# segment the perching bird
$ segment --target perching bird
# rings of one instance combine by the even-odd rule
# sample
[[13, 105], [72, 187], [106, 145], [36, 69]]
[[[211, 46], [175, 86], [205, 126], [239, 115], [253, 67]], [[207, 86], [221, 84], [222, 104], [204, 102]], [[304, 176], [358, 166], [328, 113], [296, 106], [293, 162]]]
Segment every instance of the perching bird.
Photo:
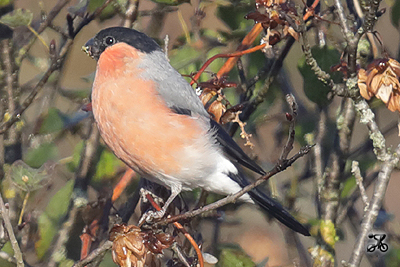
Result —
[[[237, 162], [260, 174], [266, 173], [256, 163], [251, 160], [220, 126], [212, 120], [193, 89], [185, 79], [171, 66], [162, 50], [154, 40], [142, 33], [132, 29], [120, 27], [113, 27], [102, 30], [85, 44], [84, 49], [90, 56], [97, 60], [97, 69], [92, 91], [92, 110], [102, 137], [115, 154], [130, 167], [145, 178], [171, 189], [171, 195], [166, 202], [160, 215], [164, 214], [168, 206], [181, 191], [202, 188], [210, 192], [225, 195], [236, 193], [250, 182], [240, 173], [232, 160]], [[264, 194], [257, 188], [240, 197], [240, 200], [257, 204], [288, 227], [304, 235], [309, 236], [308, 230], [286, 211], [278, 202]]]

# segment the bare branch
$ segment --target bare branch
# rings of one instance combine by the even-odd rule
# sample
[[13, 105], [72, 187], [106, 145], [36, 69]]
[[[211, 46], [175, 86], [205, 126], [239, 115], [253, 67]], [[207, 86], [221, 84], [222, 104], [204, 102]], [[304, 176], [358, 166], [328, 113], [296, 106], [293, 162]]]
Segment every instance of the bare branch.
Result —
[[130, 0], [129, 2], [128, 0], [128, 5], [127, 9], [125, 13], [125, 20], [123, 26], [126, 27], [131, 28], [133, 24], [133, 22], [135, 22], [138, 15], [139, 5], [140, 0]]
[[295, 99], [293, 95], [292, 94], [288, 94], [287, 96], [286, 94], [286, 100], [289, 105], [291, 109], [291, 113], [289, 114], [288, 112], [287, 117], [287, 118], [290, 123], [289, 130], [289, 135], [286, 143], [279, 159], [279, 162], [282, 162], [286, 160], [290, 152], [293, 148], [293, 146], [295, 135], [295, 124], [297, 116], [297, 104]]
[[377, 157], [377, 159], [383, 162], [389, 160], [391, 156], [386, 150], [385, 139], [378, 126], [375, 120], [375, 116], [368, 104], [364, 99], [358, 98], [355, 102], [355, 107], [360, 116], [360, 122], [364, 124], [368, 127], [370, 139], [373, 141], [374, 152]]
[[355, 176], [356, 180], [356, 182], [360, 190], [361, 197], [364, 204], [365, 205], [364, 210], [365, 211], [367, 210], [369, 206], [368, 197], [366, 194], [366, 192], [365, 188], [363, 184], [363, 178], [360, 170], [358, 161], [353, 161], [352, 164], [351, 171], [354, 176]]
[[12, 256], [7, 253], [3, 251], [0, 251], [0, 258], [8, 262], [16, 264], [16, 262], [15, 258], [12, 257]]
[[[54, 246], [53, 252], [51, 256], [51, 258], [47, 266], [49, 267], [53, 267], [58, 266], [58, 265], [60, 261], [65, 259], [66, 257], [66, 252], [65, 243], [67, 242], [71, 232], [73, 224], [76, 218], [78, 211], [79, 210], [77, 206], [73, 206], [69, 213], [68, 217], [69, 216], [67, 221], [63, 223], [63, 227], [59, 230], [59, 235], [57, 240]], [[62, 255], [62, 257], [59, 256]]]
[[48, 69], [44, 74], [40, 80], [32, 90], [29, 96], [25, 99], [21, 105], [11, 116], [7, 121], [1, 123], [0, 128], [0, 134], [4, 134], [13, 124], [19, 120], [21, 116], [25, 111], [31, 104], [37, 95], [46, 83], [53, 72], [59, 69], [62, 64], [63, 64], [70, 47], [71, 47], [73, 43], [73, 39], [69, 39], [65, 44], [62, 49], [58, 57], [53, 61]]
[[112, 248], [113, 242], [109, 241], [106, 241], [98, 248], [92, 251], [86, 258], [79, 261], [75, 263], [72, 267], [81, 267], [85, 266], [89, 263], [93, 262], [98, 257], [100, 257], [106, 252]]
[[[60, 12], [71, 0], [59, 0], [49, 13], [47, 14], [46, 18], [40, 25], [37, 31], [36, 31], [38, 35], [42, 33], [46, 28], [50, 26], [55, 18]], [[17, 59], [16, 58], [16, 62], [21, 62], [25, 58], [33, 44], [36, 39], [34, 34], [32, 32], [30, 33], [31, 37], [29, 43], [20, 49], [19, 55]]]
[[[349, 211], [350, 210], [361, 195], [360, 191], [359, 190], [355, 190], [347, 199], [341, 206], [341, 208], [338, 213], [338, 215], [336, 219], [336, 225], [341, 225], [344, 221], [344, 220], [348, 218], [347, 215]], [[376, 178], [377, 178], [378, 174], [379, 173], [375, 172], [366, 177], [364, 181], [364, 187], [367, 188], [371, 185]]]
[[380, 171], [378, 177], [375, 187], [373, 195], [369, 205], [369, 209], [365, 215], [361, 224], [361, 231], [358, 236], [355, 244], [354, 249], [347, 266], [351, 267], [355, 267], [359, 266], [363, 255], [363, 251], [365, 251], [365, 242], [368, 235], [369, 234], [376, 219], [384, 197], [390, 178], [390, 176], [394, 168], [399, 162], [400, 148], [400, 144], [396, 150], [394, 154], [391, 154], [389, 159], [383, 163]]
[[24, 267], [23, 257], [17, 240], [15, 236], [12, 224], [8, 215], [8, 210], [5, 206], [1, 193], [0, 194], [0, 215], [2, 218], [4, 222], [11, 244], [12, 248], [14, 252], [14, 256], [16, 260], [17, 267]]

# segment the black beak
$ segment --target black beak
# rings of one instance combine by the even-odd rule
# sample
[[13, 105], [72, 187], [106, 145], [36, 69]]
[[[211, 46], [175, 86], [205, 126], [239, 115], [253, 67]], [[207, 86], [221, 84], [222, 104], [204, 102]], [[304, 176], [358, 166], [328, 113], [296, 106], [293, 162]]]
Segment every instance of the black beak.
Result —
[[86, 42], [86, 43], [82, 48], [82, 49], [86, 54], [95, 59], [98, 60], [99, 56], [99, 49], [95, 47], [95, 42], [93, 38], [92, 38]]

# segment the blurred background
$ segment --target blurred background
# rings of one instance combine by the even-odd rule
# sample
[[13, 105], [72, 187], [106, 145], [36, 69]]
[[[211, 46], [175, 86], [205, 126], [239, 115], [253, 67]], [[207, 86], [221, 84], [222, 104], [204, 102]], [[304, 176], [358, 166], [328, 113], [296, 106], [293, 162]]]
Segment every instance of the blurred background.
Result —
[[[226, 0], [204, 1], [162, 0], [115, 0], [89, 21], [84, 20], [105, 4], [105, 0], [77, 1], [57, 1], [1, 0], [0, 5], [0, 22], [12, 28], [12, 37], [1, 40], [2, 58], [1, 86], [3, 105], [1, 110], [5, 123], [35, 90], [39, 91], [24, 113], [2, 136], [3, 169], [1, 191], [4, 200], [10, 204], [10, 220], [17, 226], [14, 230], [28, 266], [71, 266], [80, 259], [82, 251], [80, 235], [99, 215], [113, 193], [113, 189], [128, 168], [113, 155], [99, 138], [90, 113], [82, 110], [90, 101], [90, 94], [96, 63], [81, 50], [82, 46], [100, 30], [112, 26], [128, 25], [153, 37], [166, 51], [171, 63], [181, 74], [189, 75], [197, 71], [207, 59], [216, 54], [233, 52], [256, 23], [243, 17], [256, 9], [254, 1], [230, 1]], [[301, 222], [310, 226], [312, 237], [296, 236], [275, 221], [264, 216], [256, 207], [244, 205], [231, 205], [187, 227], [202, 245], [202, 250], [217, 257], [219, 266], [313, 266], [310, 250], [317, 246], [319, 217], [316, 205], [316, 176], [313, 152], [297, 161], [293, 166], [273, 177], [263, 186], [290, 209]], [[322, 156], [323, 173], [329, 173], [329, 160], [334, 144], [337, 121], [343, 101], [342, 97], [329, 98], [328, 93], [311, 78], [306, 66], [301, 41], [295, 41], [284, 60], [282, 66], [269, 85], [264, 75], [253, 87], [253, 96], [262, 91], [263, 100], [246, 120], [246, 129], [254, 148], [246, 146], [238, 131], [231, 131], [242, 148], [266, 170], [272, 169], [278, 160], [288, 134], [288, 123], [284, 114], [290, 110], [284, 98], [287, 93], [295, 94], [299, 107], [293, 156], [303, 145], [318, 143]], [[362, 175], [370, 178], [367, 195], [371, 197], [376, 176], [380, 166], [375, 157], [366, 126], [356, 118], [351, 134], [349, 153], [345, 156], [346, 165], [340, 181], [340, 208], [351, 202], [351, 207], [341, 213], [342, 221], [336, 226], [335, 263], [349, 259], [359, 230], [364, 208], [360, 198], [354, 197], [358, 189], [350, 170], [352, 160], [359, 160]], [[392, 175], [376, 227], [388, 234], [389, 253], [365, 256], [360, 266], [400, 266], [400, 226], [399, 222], [400, 210], [398, 203], [399, 174], [396, 169]], [[323, 18], [309, 22], [308, 39], [317, 60], [329, 73], [331, 66], [339, 63], [345, 44], [335, 13], [327, 11]], [[380, 8], [386, 8], [386, 12], [378, 20], [375, 29], [379, 34], [368, 50], [364, 67], [375, 57], [381, 58], [389, 56], [399, 61], [399, 33], [400, 3], [393, 1], [382, 1]], [[241, 103], [245, 91], [244, 80], [239, 78], [243, 73], [249, 81], [279, 55], [291, 36], [282, 37], [281, 41], [265, 53], [259, 51], [242, 57], [243, 72], [234, 67], [225, 78], [240, 85], [222, 90], [232, 106]], [[398, 112], [390, 112], [381, 101], [376, 99], [369, 102], [387, 142], [387, 147], [398, 146]], [[110, 217], [124, 209], [139, 184], [139, 177], [135, 175], [111, 208]], [[216, 59], [197, 82], [209, 81], [221, 69], [226, 59]], [[52, 66], [52, 58], [63, 53], [61, 48], [67, 49], [60, 65], [38, 89], [40, 80]], [[11, 94], [8, 89], [7, 58], [13, 59], [14, 79]], [[193, 208], [201, 192], [182, 194], [189, 207]], [[57, 16], [42, 30], [42, 24], [62, 2]], [[325, 1], [315, 10], [321, 14], [333, 6], [333, 1]], [[98, 266], [115, 266], [109, 251]], [[68, 13], [77, 32], [75, 37], [68, 36]], [[138, 207], [128, 224], [137, 224], [141, 211]], [[0, 266], [16, 266], [7, 260], [6, 254], [1, 254]], [[11, 244], [7, 241], [1, 251], [12, 256]], [[127, 8], [136, 5], [135, 16], [127, 18]], [[92, 250], [105, 239], [93, 236]], [[0, 37], [4, 37], [9, 29], [0, 28]], [[207, 204], [220, 197], [208, 195]], [[256, 38], [253, 44], [258, 45], [265, 32]], [[349, 21], [356, 19], [346, 7]], [[304, 2], [294, 1], [294, 5], [304, 8]], [[173, 256], [167, 255], [160, 265]], [[342, 1], [345, 7], [352, 1]], [[321, 46], [321, 31], [325, 42]], [[78, 199], [84, 203], [77, 208]], [[337, 80], [345, 79], [341, 73]], [[229, 122], [227, 130], [234, 127]], [[378, 51], [373, 56], [373, 47]]]

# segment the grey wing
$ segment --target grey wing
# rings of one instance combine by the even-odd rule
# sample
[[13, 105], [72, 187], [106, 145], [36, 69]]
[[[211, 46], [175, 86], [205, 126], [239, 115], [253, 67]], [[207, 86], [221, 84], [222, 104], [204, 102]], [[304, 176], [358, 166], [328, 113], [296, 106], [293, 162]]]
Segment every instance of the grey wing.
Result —
[[186, 112], [190, 111], [190, 115], [197, 114], [209, 118], [209, 115], [194, 90], [189, 84], [181, 75], [181, 74], [172, 67], [167, 60], [164, 53], [160, 51], [154, 51], [146, 56], [139, 65], [138, 67], [143, 69], [142, 77], [145, 79], [149, 79], [155, 81], [158, 85], [158, 92], [169, 107], [174, 110], [186, 110]]

